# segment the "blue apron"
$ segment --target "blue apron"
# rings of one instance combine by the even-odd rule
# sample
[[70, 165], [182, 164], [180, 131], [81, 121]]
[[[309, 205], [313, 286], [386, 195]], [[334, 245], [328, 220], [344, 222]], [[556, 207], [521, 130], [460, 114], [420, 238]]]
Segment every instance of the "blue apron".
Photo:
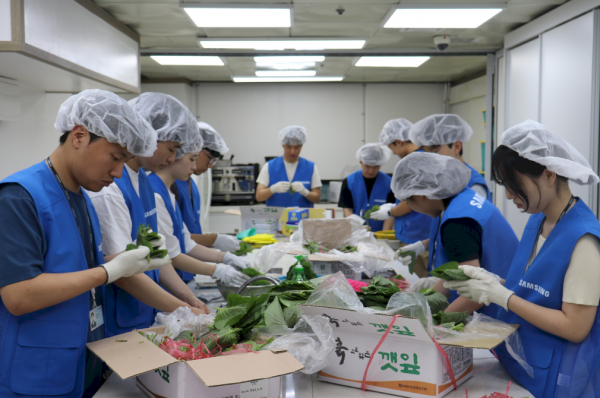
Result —
[[[202, 234], [202, 230], [200, 222], [200, 212], [201, 202], [198, 188], [193, 179], [186, 181], [176, 180], [175, 182], [178, 192], [178, 202], [182, 215], [183, 221], [191, 234]], [[191, 184], [192, 190], [192, 194], [190, 197], [189, 188], [189, 184]]]
[[[353, 213], [360, 216], [361, 209], [365, 213], [375, 205], [384, 205], [387, 201], [387, 197], [391, 189], [391, 177], [379, 171], [372, 189], [370, 197], [367, 198], [367, 192], [362, 170], [350, 174], [347, 178], [347, 182], [353, 198]], [[367, 222], [373, 232], [382, 231], [384, 221], [369, 219]]]
[[[89, 327], [90, 293], [86, 292], [59, 304], [20, 316], [13, 316], [0, 300], [0, 397], [47, 396], [58, 396], [72, 398], [81, 397], [84, 389], [86, 346]], [[44, 235], [45, 246], [43, 273], [65, 273], [88, 270], [88, 265], [81, 237], [70, 207], [62, 189], [44, 161], [6, 178], [2, 183], [17, 183], [25, 188], [33, 199]], [[95, 209], [86, 193], [84, 193], [94, 237], [96, 265], [104, 263], [101, 242], [100, 226]]]
[[491, 200], [491, 193], [488, 187], [484, 177], [477, 171], [468, 164], [464, 163], [470, 170], [471, 172], [471, 177], [467, 185], [470, 189], [473, 185], [477, 184], [481, 185], [485, 187], [487, 194], [487, 198], [485, 199]]
[[[598, 312], [590, 333], [582, 343], [573, 343], [539, 329], [512, 312], [499, 308], [497, 318], [503, 322], [520, 325], [519, 331], [527, 361], [534, 369], [534, 378], [530, 378], [520, 366], [508, 353], [504, 344], [495, 349], [500, 361], [511, 376], [538, 398], [600, 397], [600, 312]], [[527, 271], [526, 266], [534, 245], [544, 214], [531, 215], [525, 229], [505, 283], [505, 287], [515, 292], [517, 296], [535, 304], [556, 310], [561, 310], [563, 302], [563, 283], [575, 245], [584, 234], [591, 234], [600, 238], [600, 225], [596, 217], [580, 199], [554, 228], [551, 232]]]
[[[109, 337], [128, 332], [132, 330], [150, 327], [154, 322], [156, 312], [155, 309], [141, 302], [122, 289], [111, 283], [106, 287], [105, 310], [105, 320], [106, 336]], [[121, 191], [129, 211], [132, 223], [131, 237], [133, 242], [136, 239], [139, 225], [144, 224], [151, 227], [153, 231], [158, 231], [155, 200], [153, 190], [143, 169], [139, 168], [139, 197], [133, 186], [127, 170], [124, 166], [121, 178], [114, 180]], [[159, 270], [145, 272], [154, 282], [159, 283]]]
[[[274, 193], [266, 202], [266, 206], [283, 207], [313, 208], [315, 205], [299, 193], [295, 191], [291, 196], [288, 191], [284, 193]], [[303, 158], [299, 158], [298, 164], [293, 178], [291, 182], [302, 182], [305, 187], [310, 191], [314, 167], [314, 163]], [[281, 181], [289, 181], [285, 167], [283, 157], [279, 157], [268, 161], [269, 183], [269, 187]]]
[[[148, 176], [151, 185], [155, 192], [161, 196], [172, 221], [174, 230], [173, 234], [179, 241], [181, 253], [184, 254], [186, 253], [183, 222], [181, 212], [178, 206], [174, 207], [168, 190], [164, 183], [156, 174], [153, 173]], [[186, 284], [195, 278], [193, 274], [176, 269], [177, 273]]]
[[[463, 218], [470, 218], [478, 222], [482, 229], [482, 256], [479, 266], [505, 279], [511, 263], [515, 254], [519, 242], [510, 225], [495, 206], [470, 188], [466, 188], [453, 198], [443, 215], [441, 226], [450, 219]], [[440, 217], [433, 219], [430, 232], [429, 257], [428, 271], [430, 271], [450, 261], [442, 244], [441, 229], [439, 222]], [[492, 317], [497, 315], [498, 305], [493, 304], [487, 307], [483, 306], [479, 312]], [[460, 296], [455, 290], [451, 290], [450, 303]]]

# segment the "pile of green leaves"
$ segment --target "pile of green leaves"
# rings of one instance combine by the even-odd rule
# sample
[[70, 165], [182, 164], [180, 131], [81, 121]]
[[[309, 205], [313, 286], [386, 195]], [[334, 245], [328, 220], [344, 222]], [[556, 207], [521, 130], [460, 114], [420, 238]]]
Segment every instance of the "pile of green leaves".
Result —
[[340, 249], [341, 252], [346, 253], [351, 253], [356, 252], [358, 251], [356, 246], [346, 245]]
[[[449, 328], [455, 330], [460, 331], [461, 325], [464, 331], [464, 326], [463, 321], [468, 317], [468, 312], [448, 312], [440, 311], [432, 316], [435, 324], [440, 326]], [[451, 327], [448, 327], [449, 324], [452, 324]]]
[[[251, 278], [264, 275], [255, 269], [250, 267], [249, 267], [242, 270], [240, 271], [244, 274], [247, 275]], [[269, 281], [265, 280], [259, 280], [251, 283], [250, 286], [261, 286], [268, 285], [272, 284]]]
[[173, 340], [188, 340], [193, 347], [197, 347], [203, 343], [204, 345], [202, 352], [206, 354], [216, 354], [218, 350], [217, 344], [223, 349], [233, 346], [238, 342], [241, 329], [237, 329], [228, 326], [220, 330], [215, 331], [195, 341], [193, 332], [189, 331], [184, 331]]
[[380, 210], [380, 205], [375, 205], [369, 209], [364, 215], [363, 217], [365, 220], [369, 220], [370, 218], [370, 214], [373, 212]]
[[249, 243], [245, 242], [240, 242], [240, 249], [234, 252], [235, 255], [238, 256], [242, 256], [252, 252], [253, 251], [253, 247]]
[[167, 257], [168, 251], [164, 249], [160, 251], [156, 245], [156, 247], [152, 245], [152, 241], [156, 240], [160, 238], [158, 233], [152, 232], [150, 227], [146, 227], [146, 224], [140, 224], [138, 230], [136, 239], [137, 245], [132, 243], [127, 245], [126, 251], [133, 250], [137, 249], [140, 246], [145, 246], [149, 248], [150, 252], [147, 257], [148, 263], [153, 258], [162, 258]]
[[304, 248], [309, 251], [310, 254], [319, 253], [330, 252], [328, 251], [332, 250], [324, 246], [319, 245], [316, 241], [312, 241], [303, 245]]
[[452, 280], [460, 280], [462, 281], [471, 279], [467, 276], [466, 276], [462, 270], [458, 268], [459, 263], [455, 262], [449, 262], [433, 270], [430, 274], [435, 277], [449, 281]]
[[372, 279], [368, 286], [361, 287], [361, 292], [356, 292], [359, 298], [365, 307], [369, 307], [378, 310], [385, 310], [388, 302], [392, 295], [401, 291], [395, 283], [380, 276], [377, 276]]
[[422, 289], [419, 293], [424, 295], [431, 309], [431, 314], [436, 314], [445, 310], [449, 305], [448, 298], [444, 295], [435, 291], [434, 289]]
[[294, 272], [294, 268], [299, 264], [304, 268], [304, 273], [307, 280], [309, 280], [317, 278], [317, 277], [316, 273], [312, 270], [312, 264], [307, 260], [303, 258], [302, 258], [291, 266], [290, 267], [288, 272], [286, 276], [286, 281], [290, 281], [293, 277]]

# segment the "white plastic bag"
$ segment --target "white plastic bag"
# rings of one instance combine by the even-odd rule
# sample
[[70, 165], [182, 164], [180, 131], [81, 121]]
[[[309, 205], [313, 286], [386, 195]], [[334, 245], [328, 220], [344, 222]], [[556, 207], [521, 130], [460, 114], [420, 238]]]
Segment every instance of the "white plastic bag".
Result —
[[170, 313], [161, 312], [156, 315], [156, 321], [153, 327], [166, 326], [166, 328], [163, 334], [145, 333], [144, 336], [153, 335], [152, 341], [158, 342], [162, 341], [164, 337], [169, 336], [174, 339], [184, 331], [190, 331], [195, 332], [197, 337], [201, 337], [209, 332], [208, 325], [214, 323], [214, 321], [216, 314], [204, 314], [196, 315], [187, 307], [180, 307]]

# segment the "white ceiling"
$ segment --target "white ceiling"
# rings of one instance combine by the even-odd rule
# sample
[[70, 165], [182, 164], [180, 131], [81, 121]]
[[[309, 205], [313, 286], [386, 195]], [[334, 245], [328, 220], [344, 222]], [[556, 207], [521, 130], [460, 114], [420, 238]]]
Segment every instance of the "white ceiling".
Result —
[[[237, 0], [234, 3], [293, 4], [294, 19], [292, 28], [246, 28], [242, 29], [224, 28], [199, 28], [194, 25], [181, 8], [178, 0], [95, 0], [96, 3], [141, 35], [142, 75], [150, 80], [183, 78], [193, 81], [231, 81], [231, 76], [253, 76], [256, 69], [252, 56], [256, 55], [257, 51], [227, 50], [206, 50], [199, 47], [196, 38], [316, 37], [363, 38], [368, 40], [363, 50], [349, 51], [325, 51], [326, 59], [316, 67], [317, 76], [345, 76], [344, 82], [454, 82], [485, 70], [486, 61], [485, 54], [502, 48], [504, 35], [510, 31], [562, 4], [566, 0], [507, 0], [505, 10], [476, 29], [411, 30], [383, 29], [382, 24], [386, 15], [394, 5], [402, 2], [395, 0]], [[374, 53], [384, 55], [422, 53], [431, 53], [432, 58], [417, 68], [361, 68], [352, 66], [361, 54]], [[147, 56], [154, 54], [201, 54], [221, 54], [226, 66], [162, 66]], [[444, 34], [466, 43], [452, 43], [446, 53], [437, 52], [433, 44], [433, 36]], [[459, 0], [451, 3], [474, 4], [499, 4], [497, 0]], [[442, 0], [414, 0], [410, 3], [429, 4], [449, 4]], [[231, 1], [193, 1], [199, 3], [231, 3]], [[346, 10], [341, 16], [335, 11], [340, 7]]]

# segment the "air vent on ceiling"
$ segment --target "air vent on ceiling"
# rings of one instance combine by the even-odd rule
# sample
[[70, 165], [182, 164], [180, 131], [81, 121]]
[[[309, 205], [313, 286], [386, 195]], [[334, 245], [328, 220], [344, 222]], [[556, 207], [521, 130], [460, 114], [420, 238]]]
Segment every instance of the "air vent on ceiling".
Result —
[[446, 29], [440, 28], [402, 28], [398, 30], [403, 33], [408, 33], [412, 32], [419, 33], [441, 33]]
[[484, 39], [483, 37], [471, 38], [464, 38], [452, 37], [451, 39], [451, 43], [454, 44], [472, 44], [477, 43], [483, 40]]

